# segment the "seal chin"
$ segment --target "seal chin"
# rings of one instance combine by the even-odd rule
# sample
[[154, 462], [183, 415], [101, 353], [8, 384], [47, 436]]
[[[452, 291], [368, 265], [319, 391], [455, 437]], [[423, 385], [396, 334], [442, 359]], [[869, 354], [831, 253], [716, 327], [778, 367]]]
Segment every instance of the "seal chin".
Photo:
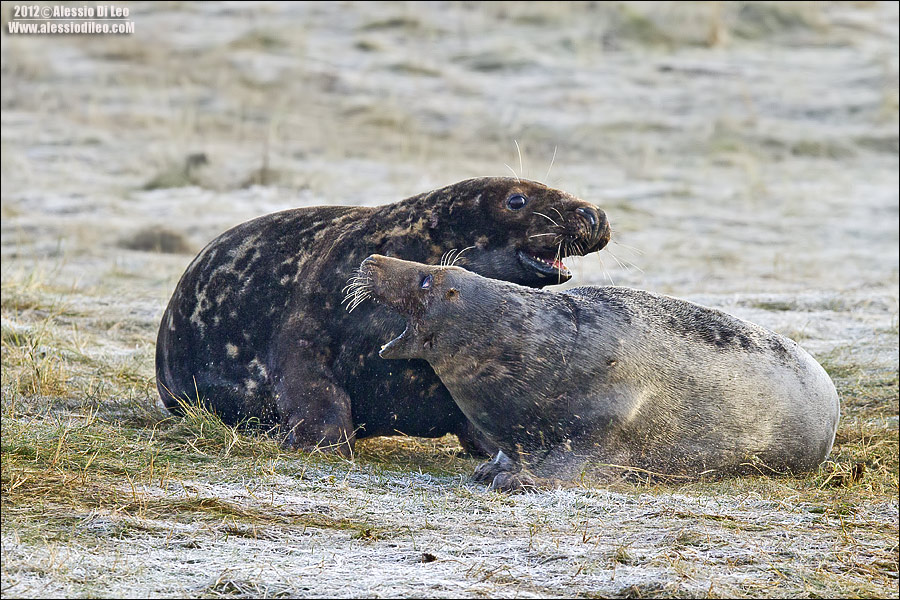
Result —
[[571, 272], [567, 266], [563, 264], [561, 260], [555, 256], [552, 258], [544, 258], [530, 251], [518, 250], [517, 257], [522, 264], [537, 274], [542, 278], [553, 279], [560, 283], [568, 281], [572, 276]]
[[413, 358], [410, 354], [410, 348], [414, 337], [412, 333], [413, 325], [409, 322], [403, 332], [397, 337], [384, 344], [379, 351], [379, 356], [384, 359], [390, 359]]
[[395, 347], [398, 345], [401, 339], [402, 335], [382, 345], [379, 351], [379, 356], [384, 359], [395, 358], [392, 354], [396, 349]]

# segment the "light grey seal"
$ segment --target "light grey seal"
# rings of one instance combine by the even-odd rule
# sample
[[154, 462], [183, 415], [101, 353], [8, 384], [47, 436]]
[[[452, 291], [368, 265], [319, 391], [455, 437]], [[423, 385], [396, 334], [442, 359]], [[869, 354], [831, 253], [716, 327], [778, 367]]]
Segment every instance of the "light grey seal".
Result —
[[407, 329], [380, 349], [382, 358], [427, 359], [466, 417], [501, 449], [494, 459], [476, 470], [476, 479], [490, 481], [493, 489], [512, 490], [548, 479], [572, 479], [592, 465], [620, 466], [662, 474], [693, 476], [753, 472], [794, 474], [813, 470], [826, 459], [832, 447], [839, 416], [839, 401], [834, 385], [822, 367], [794, 341], [723, 312], [667, 296], [621, 287], [580, 287], [556, 293], [488, 279], [456, 267], [431, 266], [375, 255], [364, 260], [358, 273], [372, 297], [407, 317]]

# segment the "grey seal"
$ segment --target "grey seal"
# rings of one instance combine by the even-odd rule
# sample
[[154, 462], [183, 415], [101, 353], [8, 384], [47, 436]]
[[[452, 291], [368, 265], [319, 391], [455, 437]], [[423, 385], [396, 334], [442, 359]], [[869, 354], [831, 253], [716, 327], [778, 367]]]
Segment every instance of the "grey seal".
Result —
[[381, 256], [369, 256], [358, 270], [373, 298], [408, 318], [405, 332], [381, 347], [383, 359], [427, 359], [464, 414], [500, 449], [496, 457], [476, 470], [476, 479], [490, 482], [494, 489], [510, 490], [552, 479], [572, 479], [590, 465], [621, 466], [669, 475], [735, 474], [748, 472], [799, 473], [816, 469], [831, 451], [839, 416], [839, 397], [826, 371], [794, 341], [726, 313], [672, 297], [621, 287], [581, 287], [558, 292], [529, 288], [489, 279], [455, 267], [429, 266]]

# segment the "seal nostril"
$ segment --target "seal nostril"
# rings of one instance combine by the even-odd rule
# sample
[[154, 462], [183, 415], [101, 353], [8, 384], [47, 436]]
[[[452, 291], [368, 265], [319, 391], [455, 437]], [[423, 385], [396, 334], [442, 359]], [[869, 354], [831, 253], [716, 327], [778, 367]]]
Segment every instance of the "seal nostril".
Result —
[[588, 222], [591, 227], [595, 227], [597, 225], [599, 218], [595, 210], [591, 208], [585, 207], [578, 207], [575, 212], [582, 216]]

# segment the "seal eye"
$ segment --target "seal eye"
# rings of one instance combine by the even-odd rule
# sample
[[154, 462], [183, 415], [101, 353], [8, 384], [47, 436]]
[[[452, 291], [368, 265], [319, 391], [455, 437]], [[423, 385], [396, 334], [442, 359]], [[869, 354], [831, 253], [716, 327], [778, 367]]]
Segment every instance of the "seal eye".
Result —
[[511, 210], [518, 210], [524, 207], [527, 203], [527, 199], [524, 195], [520, 194], [513, 194], [507, 199], [506, 204], [507, 208]]
[[422, 280], [420, 284], [421, 289], [425, 290], [430, 289], [432, 285], [433, 277], [431, 274], [427, 274]]

